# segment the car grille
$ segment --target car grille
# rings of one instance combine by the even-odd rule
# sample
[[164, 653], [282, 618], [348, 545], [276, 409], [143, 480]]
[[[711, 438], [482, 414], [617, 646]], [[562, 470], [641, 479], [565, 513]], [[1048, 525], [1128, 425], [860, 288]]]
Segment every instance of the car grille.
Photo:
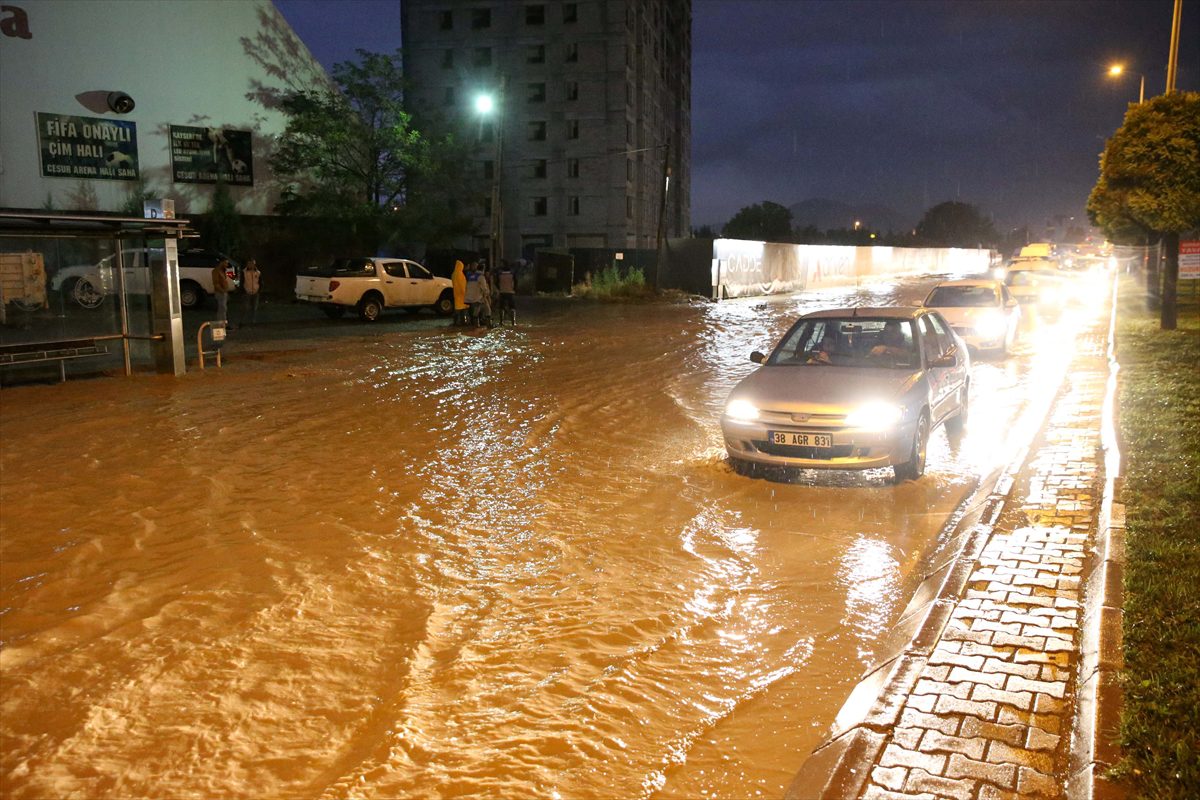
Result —
[[830, 448], [819, 448], [800, 446], [778, 445], [765, 440], [754, 440], [753, 444], [756, 449], [763, 453], [782, 457], [825, 460], [848, 457], [854, 449], [853, 445], [836, 445]]

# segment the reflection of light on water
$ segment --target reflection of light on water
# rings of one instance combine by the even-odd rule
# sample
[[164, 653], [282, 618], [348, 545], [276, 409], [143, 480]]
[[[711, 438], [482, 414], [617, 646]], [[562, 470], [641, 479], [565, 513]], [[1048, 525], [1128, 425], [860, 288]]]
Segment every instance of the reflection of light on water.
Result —
[[[1016, 351], [1024, 364], [1010, 358], [994, 365], [977, 358], [972, 370], [974, 381], [971, 393], [970, 422], [956, 454], [960, 465], [980, 476], [1011, 462], [1036, 434], [1044, 421], [1046, 410], [1055, 397], [1078, 346], [1077, 337], [1084, 324], [1102, 307], [1106, 287], [1104, 276], [1080, 275], [1071, 292], [1072, 301], [1058, 309], [1025, 307]], [[1024, 395], [1022, 404], [1014, 404], [1006, 391], [1017, 387]], [[1017, 369], [1027, 370], [1018, 381]], [[1010, 417], [1014, 408], [1021, 409], [1015, 417]]]
[[860, 536], [842, 557], [838, 573], [838, 582], [846, 587], [846, 625], [859, 634], [859, 658], [868, 654], [867, 644], [873, 642], [891, 619], [899, 588], [900, 565], [892, 555], [888, 543]]

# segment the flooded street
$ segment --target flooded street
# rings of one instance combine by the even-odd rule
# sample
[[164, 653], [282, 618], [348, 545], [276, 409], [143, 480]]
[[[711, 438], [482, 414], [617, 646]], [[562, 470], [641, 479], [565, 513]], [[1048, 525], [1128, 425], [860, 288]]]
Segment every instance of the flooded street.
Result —
[[0, 769], [8, 797], [334, 798], [780, 796], [905, 603], [942, 528], [980, 478], [1010, 459], [1009, 436], [1043, 368], [1026, 344], [1010, 359], [976, 361], [971, 419], [963, 441], [952, 444], [940, 427], [930, 443], [928, 475], [913, 484], [891, 485], [890, 472], [798, 474], [786, 480], [739, 477], [726, 462], [718, 420], [727, 393], [800, 312], [824, 306], [919, 302], [931, 279], [871, 290], [693, 305], [601, 305], [543, 301], [516, 327], [478, 336], [399, 314], [374, 327], [320, 320], [252, 347], [233, 342], [221, 371], [6, 388], [0, 396]]

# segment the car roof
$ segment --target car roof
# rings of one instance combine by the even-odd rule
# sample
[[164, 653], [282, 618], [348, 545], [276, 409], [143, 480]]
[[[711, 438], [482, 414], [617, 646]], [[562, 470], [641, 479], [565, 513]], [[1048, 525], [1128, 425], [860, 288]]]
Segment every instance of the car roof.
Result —
[[891, 307], [857, 307], [821, 310], [802, 315], [799, 319], [832, 318], [856, 317], [869, 318], [902, 319], [914, 319], [922, 314], [927, 313], [928, 309], [913, 306]]
[[936, 284], [934, 288], [951, 287], [984, 287], [995, 288], [1002, 282], [992, 279], [975, 278], [973, 279], [960, 279], [940, 282]]

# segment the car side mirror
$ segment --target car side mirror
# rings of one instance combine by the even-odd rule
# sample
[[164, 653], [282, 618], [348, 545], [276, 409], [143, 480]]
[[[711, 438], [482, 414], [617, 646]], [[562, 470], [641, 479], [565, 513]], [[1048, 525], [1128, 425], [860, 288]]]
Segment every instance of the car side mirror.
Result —
[[750, 356], [750, 360], [754, 363], [761, 364], [765, 362], [766, 358], [765, 354], [759, 351], [753, 351]]
[[958, 365], [958, 360], [957, 353], [953, 352], [949, 352], [939, 356], [932, 361], [931, 366], [937, 368], [950, 368]]

